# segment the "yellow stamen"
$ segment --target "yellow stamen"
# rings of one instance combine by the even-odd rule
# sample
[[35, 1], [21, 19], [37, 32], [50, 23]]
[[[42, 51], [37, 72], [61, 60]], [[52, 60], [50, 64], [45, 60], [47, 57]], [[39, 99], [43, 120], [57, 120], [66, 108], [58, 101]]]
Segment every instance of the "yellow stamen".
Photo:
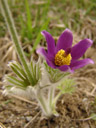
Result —
[[65, 54], [67, 53], [62, 49], [60, 50], [59, 50], [55, 56], [55, 65], [59, 66], [66, 65], [70, 65], [71, 61], [72, 58], [70, 52], [69, 54]]

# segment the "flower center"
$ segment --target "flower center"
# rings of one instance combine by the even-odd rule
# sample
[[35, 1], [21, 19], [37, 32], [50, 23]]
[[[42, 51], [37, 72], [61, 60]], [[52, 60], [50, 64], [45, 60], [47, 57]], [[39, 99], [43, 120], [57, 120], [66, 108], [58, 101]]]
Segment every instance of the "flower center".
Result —
[[55, 56], [55, 65], [59, 66], [66, 65], [70, 65], [71, 61], [72, 58], [70, 53], [67, 54], [62, 48], [61, 50], [59, 50]]

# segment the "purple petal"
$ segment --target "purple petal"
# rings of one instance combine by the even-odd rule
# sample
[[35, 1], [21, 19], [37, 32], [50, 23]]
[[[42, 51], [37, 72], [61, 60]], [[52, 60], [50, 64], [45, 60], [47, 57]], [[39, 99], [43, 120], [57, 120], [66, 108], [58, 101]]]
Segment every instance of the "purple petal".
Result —
[[46, 60], [48, 65], [53, 68], [57, 68], [56, 67], [54, 63], [54, 58], [48, 54], [47, 53], [44, 49], [45, 48], [40, 47], [42, 48], [37, 49], [37, 51], [36, 52], [41, 55], [45, 57]]
[[51, 61], [48, 59], [46, 60], [48, 65], [52, 68], [56, 69], [56, 66], [53, 61]]
[[79, 59], [91, 45], [92, 45], [93, 41], [89, 39], [85, 39], [81, 41], [74, 46], [73, 46], [71, 50], [72, 50], [71, 53], [72, 59]]
[[71, 69], [73, 70], [83, 67], [88, 64], [90, 64], [88, 63], [94, 64], [93, 60], [92, 60], [88, 58], [87, 59], [79, 60], [77, 62], [77, 60], [73, 62], [72, 63], [70, 66]]
[[64, 65], [57, 68], [62, 71], [66, 71], [70, 68], [69, 67], [68, 65]]
[[45, 59], [50, 59], [50, 55], [49, 57], [47, 53], [44, 49], [45, 48], [40, 47], [40, 48], [36, 50], [37, 54], [39, 54], [45, 57]]
[[40, 47], [42, 48], [37, 49], [36, 52], [42, 56], [44, 56], [47, 61], [49, 59], [51, 61], [55, 58], [53, 56], [48, 54], [44, 49], [45, 48]]
[[57, 41], [56, 52], [61, 49], [64, 49], [65, 50], [71, 47], [72, 45], [73, 38], [72, 33], [69, 29], [66, 29], [61, 35], [59, 38], [58, 43]]
[[53, 38], [50, 33], [49, 33], [46, 31], [42, 31], [41, 34], [46, 38], [48, 49], [48, 54], [53, 55], [54, 57], [55, 51], [55, 42]]

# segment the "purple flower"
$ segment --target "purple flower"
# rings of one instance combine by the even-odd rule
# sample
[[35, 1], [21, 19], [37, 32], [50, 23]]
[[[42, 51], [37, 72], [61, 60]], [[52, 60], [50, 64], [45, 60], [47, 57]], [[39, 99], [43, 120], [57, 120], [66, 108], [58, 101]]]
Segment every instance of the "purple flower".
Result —
[[37, 48], [37, 53], [40, 54], [45, 57], [46, 60], [48, 65], [52, 68], [56, 69], [56, 68], [62, 71], [67, 71], [68, 69], [71, 73], [72, 72], [76, 69], [80, 68], [90, 63], [94, 63], [91, 59], [87, 58], [88, 59], [77, 60], [81, 57], [82, 57], [86, 50], [92, 45], [93, 41], [89, 39], [85, 39], [81, 41], [74, 46], [72, 47], [73, 36], [71, 31], [68, 29], [66, 29], [60, 36], [56, 45], [55, 47], [55, 42], [52, 36], [47, 31], [43, 31], [41, 32], [44, 37], [46, 38], [47, 44], [48, 49], [47, 52], [42, 47], [38, 49]]

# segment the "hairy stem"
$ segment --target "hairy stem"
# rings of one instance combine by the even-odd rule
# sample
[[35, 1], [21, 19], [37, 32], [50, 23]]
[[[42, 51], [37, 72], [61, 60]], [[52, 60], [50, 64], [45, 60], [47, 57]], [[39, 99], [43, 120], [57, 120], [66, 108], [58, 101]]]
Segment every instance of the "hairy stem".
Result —
[[43, 111], [45, 115], [45, 116], [50, 117], [50, 113], [48, 111], [47, 101], [45, 99], [42, 91], [40, 89], [38, 93], [37, 91], [37, 100], [38, 100]]
[[26, 59], [24, 55], [23, 51], [21, 47], [20, 41], [19, 41], [16, 29], [14, 24], [13, 19], [11, 15], [10, 9], [9, 9], [7, 0], [0, 0], [0, 7], [3, 15], [6, 21], [10, 34], [13, 40], [13, 42], [17, 51], [18, 55], [23, 66], [27, 75], [29, 80], [32, 86], [33, 85], [34, 87], [34, 81], [32, 77], [31, 73], [26, 62]]
[[49, 102], [49, 107], [51, 108], [52, 107], [52, 103], [54, 96], [54, 90], [55, 92], [54, 87], [50, 87], [49, 92], [48, 100]]

